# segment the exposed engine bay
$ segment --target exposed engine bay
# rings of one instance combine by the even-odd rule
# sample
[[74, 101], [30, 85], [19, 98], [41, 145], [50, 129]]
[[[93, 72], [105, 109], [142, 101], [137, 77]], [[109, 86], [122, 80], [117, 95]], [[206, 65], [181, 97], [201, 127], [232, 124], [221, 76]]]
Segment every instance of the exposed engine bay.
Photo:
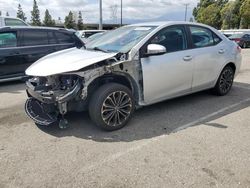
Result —
[[[42, 77], [40, 76], [31, 77], [26, 83], [27, 89], [27, 93], [29, 97], [25, 105], [25, 109], [28, 116], [39, 125], [43, 125], [48, 126], [55, 123], [58, 123], [60, 128], [65, 128], [69, 125], [64, 115], [68, 112], [74, 111], [79, 112], [87, 110], [88, 104], [89, 94], [96, 88], [95, 85], [101, 84], [117, 79], [112, 75], [121, 76], [124, 74], [138, 76], [135, 64], [131, 64], [136, 62], [126, 61], [126, 54], [117, 54], [116, 56], [94, 64], [76, 72], [65, 73]], [[138, 83], [132, 83], [133, 78], [129, 84], [135, 88]]]

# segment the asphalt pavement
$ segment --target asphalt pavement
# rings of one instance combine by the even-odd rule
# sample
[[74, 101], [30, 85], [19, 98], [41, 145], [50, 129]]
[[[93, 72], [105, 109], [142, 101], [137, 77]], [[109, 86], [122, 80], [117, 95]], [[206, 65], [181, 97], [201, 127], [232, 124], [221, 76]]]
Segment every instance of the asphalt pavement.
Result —
[[217, 97], [206, 91], [164, 102], [140, 109], [135, 114], [129, 125], [119, 131], [111, 132], [104, 132], [94, 126], [87, 113], [76, 113], [68, 115], [70, 129], [62, 130], [56, 127], [46, 128], [39, 128], [25, 115], [24, 104], [26, 97], [24, 84], [20, 82], [2, 83], [0, 87], [0, 188], [17, 187], [88, 187], [105, 187], [109, 188], [132, 187], [172, 187], [230, 187], [234, 188], [239, 187], [250, 188], [250, 49], [242, 50], [243, 62], [241, 70], [230, 93], [223, 97]]

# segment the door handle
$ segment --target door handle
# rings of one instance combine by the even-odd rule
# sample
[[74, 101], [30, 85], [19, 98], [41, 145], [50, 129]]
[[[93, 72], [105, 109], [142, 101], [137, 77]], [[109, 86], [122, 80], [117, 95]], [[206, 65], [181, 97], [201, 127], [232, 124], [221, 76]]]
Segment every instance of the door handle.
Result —
[[182, 59], [185, 61], [191, 61], [192, 60], [192, 56], [186, 56]]
[[225, 50], [224, 49], [220, 49], [219, 52], [219, 54], [224, 54], [225, 52]]

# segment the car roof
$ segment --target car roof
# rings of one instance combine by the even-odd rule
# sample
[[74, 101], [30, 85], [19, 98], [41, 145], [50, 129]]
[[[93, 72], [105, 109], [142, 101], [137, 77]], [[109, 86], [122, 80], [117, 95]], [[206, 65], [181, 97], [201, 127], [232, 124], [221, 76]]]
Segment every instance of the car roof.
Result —
[[105, 32], [107, 30], [78, 30], [78, 32]]
[[22, 20], [20, 18], [7, 16], [0, 16], [0, 18], [6, 18], [15, 19]]
[[162, 21], [158, 22], [148, 22], [140, 23], [129, 25], [130, 26], [157, 26], [155, 27], [165, 26], [177, 24], [189, 25], [193, 25], [202, 26], [208, 27], [210, 26], [199, 23], [192, 22], [180, 21]]
[[63, 28], [50, 27], [34, 26], [3, 26], [5, 27], [0, 27], [0, 31], [2, 30], [6, 30], [4, 31], [9, 30], [38, 30], [36, 29], [41, 30], [54, 30], [63, 31], [72, 32], [74, 31]]

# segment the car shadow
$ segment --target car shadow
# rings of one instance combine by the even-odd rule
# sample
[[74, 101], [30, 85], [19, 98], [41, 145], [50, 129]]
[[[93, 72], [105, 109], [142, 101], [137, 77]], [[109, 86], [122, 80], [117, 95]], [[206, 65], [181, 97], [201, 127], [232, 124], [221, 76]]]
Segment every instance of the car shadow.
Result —
[[24, 81], [8, 81], [10, 82], [6, 82], [0, 83], [0, 93], [9, 93], [16, 94], [23, 93], [21, 92], [25, 89], [25, 85]]
[[187, 125], [188, 127], [200, 125], [202, 124], [214, 128], [226, 129], [227, 125], [218, 124], [211, 121], [245, 108], [250, 107], [250, 100], [245, 100], [250, 98], [250, 84], [235, 83], [235, 85], [227, 96], [220, 97], [211, 95], [211, 92], [207, 91], [201, 92], [171, 100], [166, 101], [142, 108], [136, 111], [133, 117], [127, 126], [119, 130], [111, 132], [106, 132], [96, 127], [91, 121], [87, 112], [79, 113], [74, 113], [67, 115], [70, 127], [64, 130], [60, 130], [58, 126], [44, 127], [40, 127], [41, 130], [56, 137], [66, 137], [73, 136], [78, 138], [91, 140], [99, 142], [129, 142], [138, 140], [147, 139], [163, 135], [167, 135], [180, 130]]

